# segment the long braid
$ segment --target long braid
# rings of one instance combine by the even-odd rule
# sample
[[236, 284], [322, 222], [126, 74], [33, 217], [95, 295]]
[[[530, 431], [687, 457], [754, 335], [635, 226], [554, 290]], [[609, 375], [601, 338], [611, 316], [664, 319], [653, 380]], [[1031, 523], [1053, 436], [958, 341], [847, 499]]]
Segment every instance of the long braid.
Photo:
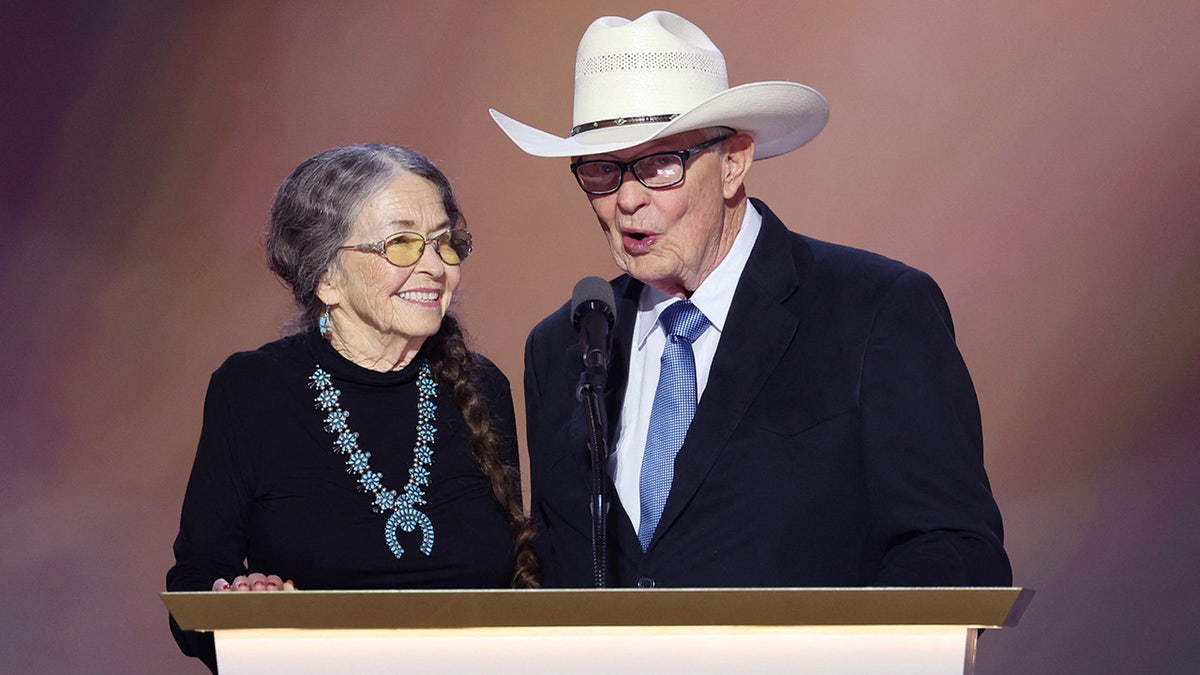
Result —
[[534, 531], [533, 524], [524, 514], [518, 470], [504, 461], [501, 451], [501, 442], [491, 425], [491, 419], [486, 400], [479, 394], [473, 373], [474, 357], [467, 348], [463, 330], [453, 315], [445, 315], [439, 332], [428, 341], [428, 355], [437, 380], [452, 384], [456, 401], [469, 427], [472, 454], [491, 484], [494, 494], [504, 510], [514, 537], [515, 570], [512, 585], [517, 588], [535, 588], [541, 586], [538, 577], [538, 562], [532, 546]]

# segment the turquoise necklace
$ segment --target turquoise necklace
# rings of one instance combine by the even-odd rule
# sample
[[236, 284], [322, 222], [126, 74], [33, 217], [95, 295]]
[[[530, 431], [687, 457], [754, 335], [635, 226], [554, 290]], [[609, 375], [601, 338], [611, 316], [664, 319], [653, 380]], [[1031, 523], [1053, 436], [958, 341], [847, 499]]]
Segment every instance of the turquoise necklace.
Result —
[[432, 463], [437, 430], [433, 423], [436, 418], [438, 386], [427, 361], [422, 361], [418, 378], [417, 437], [414, 447], [414, 460], [409, 472], [408, 482], [400, 493], [382, 486], [382, 473], [372, 471], [369, 463], [370, 453], [361, 449], [358, 444], [358, 433], [351, 431], [347, 423], [349, 412], [341, 408], [339, 400], [341, 391], [333, 387], [330, 375], [319, 366], [309, 378], [309, 386], [319, 391], [314, 400], [317, 410], [326, 413], [324, 430], [335, 436], [333, 448], [338, 455], [344, 456], [348, 473], [357, 476], [360, 490], [374, 496], [373, 510], [377, 513], [392, 512], [385, 527], [385, 542], [397, 559], [406, 552], [397, 539], [397, 528], [410, 533], [419, 527], [422, 536], [420, 551], [428, 556], [432, 553], [434, 538], [433, 524], [427, 515], [416, 508], [425, 504], [424, 487], [429, 485], [429, 467]]

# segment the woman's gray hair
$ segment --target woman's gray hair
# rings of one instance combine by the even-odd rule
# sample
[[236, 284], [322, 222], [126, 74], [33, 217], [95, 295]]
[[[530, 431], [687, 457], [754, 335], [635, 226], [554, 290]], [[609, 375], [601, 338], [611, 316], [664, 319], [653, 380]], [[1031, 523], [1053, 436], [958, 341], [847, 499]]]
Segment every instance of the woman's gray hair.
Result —
[[448, 179], [428, 158], [410, 149], [380, 144], [365, 144], [335, 148], [311, 157], [299, 165], [278, 189], [272, 208], [266, 247], [270, 269], [290, 288], [301, 312], [294, 327], [301, 331], [312, 329], [325, 309], [316, 292], [321, 279], [334, 260], [363, 204], [398, 175], [407, 172], [426, 178], [439, 190], [449, 222], [455, 227], [460, 226], [463, 218]]

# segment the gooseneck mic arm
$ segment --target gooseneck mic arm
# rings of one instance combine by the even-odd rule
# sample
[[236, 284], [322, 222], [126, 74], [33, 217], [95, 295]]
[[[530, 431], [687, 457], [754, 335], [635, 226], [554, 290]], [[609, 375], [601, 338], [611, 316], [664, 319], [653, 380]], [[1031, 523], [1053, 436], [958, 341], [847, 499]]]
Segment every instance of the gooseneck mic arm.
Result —
[[588, 430], [588, 445], [591, 461], [591, 477], [592, 553], [595, 586], [600, 589], [607, 586], [607, 518], [608, 504], [606, 496], [607, 476], [607, 444], [606, 421], [601, 400], [607, 380], [608, 362], [611, 344], [611, 330], [615, 322], [614, 297], [611, 286], [599, 277], [586, 277], [576, 284], [572, 298], [572, 319], [579, 336], [583, 357], [577, 396], [583, 406]]

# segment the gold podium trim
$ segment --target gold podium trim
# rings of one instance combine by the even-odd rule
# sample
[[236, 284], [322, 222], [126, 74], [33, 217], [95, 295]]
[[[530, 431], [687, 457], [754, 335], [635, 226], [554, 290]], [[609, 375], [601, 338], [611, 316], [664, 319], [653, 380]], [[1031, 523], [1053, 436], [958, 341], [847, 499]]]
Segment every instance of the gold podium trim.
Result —
[[1028, 588], [819, 588], [521, 590], [401, 590], [229, 592], [165, 592], [160, 597], [182, 629], [207, 631], [245, 629], [442, 629], [524, 627], [697, 626], [811, 626], [950, 625], [983, 628], [1014, 627], [1035, 592]]

